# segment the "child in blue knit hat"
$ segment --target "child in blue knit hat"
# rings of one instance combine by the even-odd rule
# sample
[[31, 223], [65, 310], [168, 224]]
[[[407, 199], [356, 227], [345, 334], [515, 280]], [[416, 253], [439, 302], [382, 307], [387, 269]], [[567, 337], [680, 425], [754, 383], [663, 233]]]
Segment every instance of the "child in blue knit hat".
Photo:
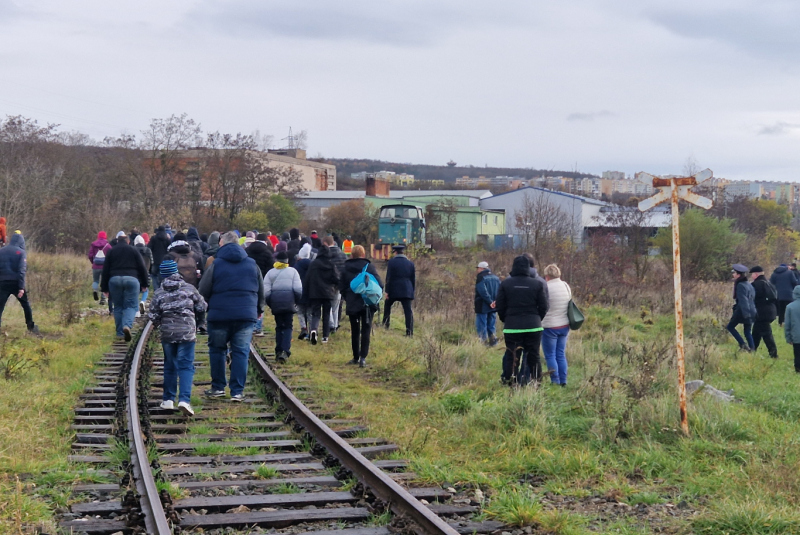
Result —
[[[185, 282], [179, 273], [177, 263], [170, 259], [166, 259], [160, 264], [161, 287], [156, 290], [152, 299], [149, 316], [155, 325], [160, 327], [161, 339], [164, 355], [164, 385], [161, 409], [174, 410], [174, 398], [178, 393], [178, 408], [185, 416], [194, 416], [194, 411], [190, 404], [194, 368], [194, 352], [196, 340], [196, 331], [195, 314], [204, 313], [207, 307], [205, 300], [194, 286]], [[176, 392], [178, 388], [180, 382], [180, 392]]]

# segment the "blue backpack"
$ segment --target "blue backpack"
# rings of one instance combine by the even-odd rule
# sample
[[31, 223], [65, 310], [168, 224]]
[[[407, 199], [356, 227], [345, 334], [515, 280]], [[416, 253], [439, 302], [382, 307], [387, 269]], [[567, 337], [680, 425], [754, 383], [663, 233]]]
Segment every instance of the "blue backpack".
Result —
[[361, 295], [366, 305], [371, 306], [377, 306], [383, 295], [383, 290], [374, 278], [367, 271], [369, 264], [366, 264], [361, 273], [354, 278], [350, 284], [350, 289], [356, 294]]

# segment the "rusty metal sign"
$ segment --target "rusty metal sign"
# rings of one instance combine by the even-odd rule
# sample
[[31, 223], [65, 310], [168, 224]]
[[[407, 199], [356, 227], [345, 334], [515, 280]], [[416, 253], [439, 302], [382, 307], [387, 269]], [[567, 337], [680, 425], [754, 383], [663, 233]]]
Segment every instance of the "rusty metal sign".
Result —
[[675, 303], [676, 345], [681, 426], [684, 434], [689, 435], [685, 382], [685, 351], [683, 325], [681, 268], [680, 259], [679, 214], [679, 200], [683, 200], [704, 209], [709, 209], [713, 204], [711, 200], [691, 192], [691, 188], [713, 177], [713, 172], [708, 168], [695, 175], [688, 177], [659, 177], [642, 172], [636, 173], [636, 179], [640, 181], [652, 180], [653, 187], [658, 190], [656, 194], [649, 198], [641, 201], [638, 206], [639, 210], [644, 212], [667, 200], [671, 200], [672, 222], [673, 263]]

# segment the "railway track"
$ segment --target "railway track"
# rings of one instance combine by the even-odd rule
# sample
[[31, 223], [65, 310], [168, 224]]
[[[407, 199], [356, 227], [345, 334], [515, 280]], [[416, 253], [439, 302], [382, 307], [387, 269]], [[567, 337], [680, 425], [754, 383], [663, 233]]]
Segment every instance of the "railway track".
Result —
[[115, 344], [96, 373], [98, 383], [82, 395], [84, 406], [76, 409], [72, 462], [88, 464], [87, 473], [108, 482], [77, 485], [73, 490], [86, 499], [71, 506], [71, 511], [59, 524], [64, 532], [95, 534], [202, 532], [206, 533], [303, 532], [345, 535], [381, 535], [402, 532], [432, 535], [464, 533], [490, 533], [502, 528], [501, 523], [471, 520], [479, 509], [449, 489], [410, 486], [416, 475], [407, 471], [407, 462], [393, 458], [398, 446], [368, 435], [367, 429], [328, 410], [301, 402], [302, 386], [294, 393], [277, 375], [257, 349], [252, 345], [245, 403], [232, 403], [225, 399], [202, 399], [199, 394], [210, 381], [205, 344], [198, 339], [194, 395], [195, 418], [186, 419], [179, 412], [160, 409], [163, 355], [150, 323], [140, 326], [133, 344]]

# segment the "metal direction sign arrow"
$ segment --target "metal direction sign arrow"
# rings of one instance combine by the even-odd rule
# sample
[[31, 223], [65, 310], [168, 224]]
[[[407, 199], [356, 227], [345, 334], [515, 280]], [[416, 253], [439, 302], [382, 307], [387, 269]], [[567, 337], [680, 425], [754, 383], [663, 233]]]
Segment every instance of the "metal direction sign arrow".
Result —
[[681, 426], [685, 435], [689, 434], [685, 384], [685, 361], [681, 280], [680, 253], [679, 218], [679, 198], [704, 209], [709, 209], [712, 205], [711, 199], [706, 198], [689, 191], [695, 186], [713, 177], [713, 172], [708, 168], [690, 177], [659, 177], [642, 172], [636, 173], [636, 179], [641, 181], [652, 180], [653, 187], [658, 190], [652, 197], [642, 200], [638, 205], [639, 210], [644, 212], [667, 200], [671, 200], [673, 257], [676, 333], [676, 345]]

